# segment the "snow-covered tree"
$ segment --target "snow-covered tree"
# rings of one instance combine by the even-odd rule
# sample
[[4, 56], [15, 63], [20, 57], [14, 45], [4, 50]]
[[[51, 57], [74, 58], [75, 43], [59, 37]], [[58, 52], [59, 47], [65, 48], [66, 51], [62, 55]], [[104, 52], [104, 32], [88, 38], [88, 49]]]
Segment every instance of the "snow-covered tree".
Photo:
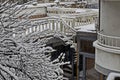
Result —
[[[35, 11], [31, 12], [23, 13], [19, 15], [19, 13], [23, 10], [27, 8], [25, 6], [27, 3], [20, 6], [17, 5], [17, 1], [16, 3], [9, 3], [9, 1], [5, 1], [4, 3], [0, 3], [0, 78], [4, 80], [62, 80], [63, 76], [63, 72], [61, 68], [59, 67], [62, 65], [67, 64], [67, 62], [64, 62], [64, 58], [65, 54], [61, 53], [61, 55], [56, 59], [52, 61], [50, 61], [50, 54], [55, 50], [45, 44], [48, 39], [50, 39], [51, 38], [47, 38], [39, 39], [39, 35], [35, 37], [34, 38], [35, 34], [32, 33], [25, 36], [20, 35], [25, 31], [26, 27], [31, 26], [32, 28], [33, 24], [31, 24], [31, 20], [29, 20], [29, 16]], [[59, 35], [53, 37], [60, 37]], [[46, 52], [47, 54], [47, 55], [45, 54]]]

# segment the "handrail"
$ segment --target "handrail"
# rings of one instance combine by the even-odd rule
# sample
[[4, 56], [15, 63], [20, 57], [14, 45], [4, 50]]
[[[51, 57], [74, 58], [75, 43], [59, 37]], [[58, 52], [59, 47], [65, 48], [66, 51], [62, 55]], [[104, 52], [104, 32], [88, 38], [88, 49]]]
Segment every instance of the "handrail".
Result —
[[[76, 32], [77, 31], [73, 28], [71, 27], [73, 26], [68, 25], [63, 19], [57, 18], [44, 18], [46, 19], [42, 19], [32, 20], [31, 24], [32, 22], [32, 26], [24, 26], [25, 30], [24, 28], [24, 31], [21, 36], [23, 36], [36, 32], [41, 32], [45, 30], [49, 30], [48, 29], [52, 31], [56, 31], [61, 32], [67, 35], [71, 33], [73, 33], [71, 35], [75, 34]], [[16, 35], [18, 34], [14, 34], [14, 37], [20, 36], [20, 34]]]
[[77, 32], [74, 28], [66, 23], [65, 20], [61, 19], [62, 23], [68, 28], [72, 30], [73, 32]]
[[98, 34], [98, 44], [100, 44], [101, 45], [109, 48], [120, 49], [120, 37], [113, 36], [109, 36], [101, 33], [100, 31]]

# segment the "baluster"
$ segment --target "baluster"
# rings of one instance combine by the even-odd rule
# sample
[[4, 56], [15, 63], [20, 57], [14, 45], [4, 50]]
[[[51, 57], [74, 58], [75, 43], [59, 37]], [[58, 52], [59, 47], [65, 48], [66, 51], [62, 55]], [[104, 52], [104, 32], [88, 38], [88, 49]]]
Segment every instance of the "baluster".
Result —
[[98, 42], [100, 42], [100, 37], [99, 32], [97, 36]]
[[65, 26], [63, 24], [63, 28], [62, 32], [65, 33]]
[[27, 32], [25, 28], [24, 33], [24, 35], [26, 35], [26, 31]]
[[22, 36], [25, 36], [25, 31], [23, 31]]
[[80, 21], [78, 17], [77, 19], [77, 26], [81, 25], [80, 24]]
[[70, 21], [68, 21], [68, 25], [70, 26]]
[[51, 26], [51, 31], [52, 29], [53, 26], [52, 25], [53, 25], [51, 20], [50, 26]]
[[42, 32], [44, 29], [44, 24], [42, 24]]
[[46, 23], [47, 27], [47, 29], [51, 29], [49, 27], [49, 23], [47, 21], [47, 25]]
[[104, 36], [102, 36], [102, 44], [104, 44]]
[[58, 32], [58, 22], [56, 22], [56, 29]]
[[91, 19], [92, 19], [89, 15], [89, 23], [90, 25], [92, 23]]
[[117, 45], [118, 39], [115, 39], [115, 47], [119, 47]]
[[116, 44], [116, 39], [118, 38], [115, 38], [113, 44], [113, 46], [117, 47], [115, 46]]
[[33, 27], [32, 25], [31, 29], [32, 33], [34, 32]]
[[89, 16], [87, 20], [88, 24], [90, 24], [90, 20]]
[[89, 17], [86, 17], [86, 24], [89, 24]]
[[109, 45], [109, 41], [107, 35], [106, 38], [106, 45]]
[[72, 24], [71, 19], [69, 25], [70, 23], [70, 27], [72, 27], [72, 26], [71, 22]]
[[89, 17], [86, 17], [86, 24], [89, 24]]
[[51, 25], [50, 21], [48, 21], [49, 29], [51, 29]]
[[103, 45], [103, 36], [101, 36], [101, 42]]
[[72, 22], [72, 26], [74, 29], [75, 25], [75, 20], [73, 18]]
[[43, 27], [42, 29], [43, 25], [41, 23], [40, 26], [40, 31], [43, 31]]
[[60, 31], [60, 26], [61, 28], [60, 24], [60, 20], [58, 23], [58, 31]]
[[77, 25], [78, 19], [76, 17], [76, 27]]
[[103, 43], [105, 46], [105, 36], [103, 36]]
[[82, 17], [80, 17], [80, 25], [82, 25]]
[[[12, 37], [15, 37], [15, 34], [13, 34]], [[15, 28], [13, 28], [13, 31], [15, 31]]]
[[87, 18], [85, 16], [84, 21], [84, 25], [87, 24]]
[[88, 24], [91, 24], [91, 19], [90, 21], [91, 17], [89, 15], [88, 18]]
[[28, 28], [28, 35], [30, 32], [30, 28]]
[[32, 31], [31, 26], [30, 29], [29, 27], [30, 31], [29, 33], [33, 32]]
[[79, 26], [79, 18], [77, 18], [77, 26]]
[[39, 26], [37, 24], [36, 28], [37, 26], [37, 31], [39, 31]]
[[118, 37], [117, 42], [117, 47], [120, 47], [120, 39]]
[[54, 29], [56, 32], [56, 20], [54, 23]]
[[40, 23], [38, 26], [38, 31], [40, 31]]
[[79, 17], [77, 20], [77, 26], [79, 26]]
[[111, 46], [111, 40], [108, 36], [109, 46]]
[[47, 23], [45, 23], [45, 29], [48, 29]]
[[93, 21], [93, 17], [91, 15], [91, 19], [90, 23], [94, 22]]
[[75, 19], [75, 26], [77, 26], [77, 19]]
[[25, 35], [29, 34], [28, 33], [28, 29], [25, 30]]
[[64, 35], [66, 32], [66, 27], [64, 25]]
[[35, 33], [37, 30], [37, 26], [35, 26]]
[[52, 22], [52, 30], [56, 30], [53, 28], [55, 28], [55, 24], [53, 19]]
[[111, 38], [111, 46], [114, 46], [114, 38]]
[[72, 27], [72, 23], [73, 23], [71, 19], [70, 23], [70, 27]]
[[35, 27], [33, 25], [33, 32], [35, 32]]
[[41, 31], [41, 24], [39, 24], [39, 31]]
[[83, 21], [83, 17], [81, 17], [81, 24], [82, 26], [84, 22]]
[[45, 22], [43, 25], [45, 26], [43, 26], [45, 31], [46, 27]]
[[110, 47], [110, 39], [106, 36], [108, 40], [108, 44]]
[[29, 35], [29, 28], [26, 30], [28, 30], [27, 32]]
[[104, 44], [107, 45], [106, 42], [106, 37], [104, 37]]
[[112, 46], [112, 38], [108, 38], [110, 39], [110, 46]]
[[102, 45], [102, 36], [100, 34], [100, 42]]
[[61, 21], [60, 22], [60, 30], [62, 33], [63, 29], [63, 25]]

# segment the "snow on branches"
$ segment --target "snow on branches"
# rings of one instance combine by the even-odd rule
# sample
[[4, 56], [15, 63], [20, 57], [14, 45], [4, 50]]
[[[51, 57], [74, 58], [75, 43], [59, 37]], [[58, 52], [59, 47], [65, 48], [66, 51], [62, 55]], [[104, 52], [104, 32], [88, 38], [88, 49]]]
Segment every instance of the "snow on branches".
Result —
[[[61, 65], [68, 64], [68, 62], [64, 62], [64, 60], [65, 54], [61, 53], [61, 55], [56, 59], [52, 61], [50, 61], [50, 57], [50, 53], [54, 51], [54, 49], [48, 46], [46, 46], [46, 42], [51, 38], [47, 38], [39, 39], [39, 35], [35, 37], [37, 37], [38, 38], [32, 39], [35, 36], [31, 34], [27, 36], [22, 37], [24, 36], [20, 35], [22, 34], [27, 26], [31, 26], [32, 28], [31, 20], [29, 20], [29, 16], [34, 12], [27, 12], [23, 13], [20, 17], [18, 14], [23, 10], [26, 9], [25, 4], [21, 5], [18, 6], [17, 3], [9, 3], [9, 1], [5, 1], [4, 3], [0, 3], [0, 78], [4, 80], [62, 80], [63, 76], [63, 71], [60, 67]], [[56, 35], [52, 37], [56, 37], [56, 36], [60, 38], [59, 35]], [[24, 17], [24, 19], [21, 19], [21, 17]], [[47, 53], [49, 54], [49, 55], [44, 54]], [[15, 34], [16, 36], [16, 37], [14, 36]]]

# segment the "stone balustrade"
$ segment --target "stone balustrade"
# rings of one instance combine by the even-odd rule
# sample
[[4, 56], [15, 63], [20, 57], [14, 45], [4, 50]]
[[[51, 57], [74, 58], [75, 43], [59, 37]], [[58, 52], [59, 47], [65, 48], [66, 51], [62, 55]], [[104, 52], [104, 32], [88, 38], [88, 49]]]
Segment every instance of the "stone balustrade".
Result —
[[[74, 28], [71, 27], [73, 26], [69, 26], [63, 19], [55, 18], [45, 18], [43, 19], [33, 20], [31, 24], [33, 25], [29, 27], [30, 26], [24, 26], [25, 30], [23, 31], [21, 36], [23, 36], [27, 35], [31, 33], [38, 32], [38, 31], [41, 32], [45, 30], [49, 30], [59, 32], [61, 32], [67, 35], [71, 35], [75, 34], [75, 32]], [[14, 37], [19, 35], [21, 34], [16, 35], [18, 34], [13, 34]]]
[[64, 18], [64, 19], [68, 25], [72, 26], [73, 28], [76, 27], [84, 25], [89, 25], [87, 24], [95, 23], [97, 20], [97, 16], [95, 15], [88, 16], [90, 15], [86, 16], [88, 15], [83, 16], [85, 15], [81, 16], [78, 16], [73, 18], [67, 17], [69, 18]]
[[98, 42], [99, 44], [108, 48], [119, 49], [120, 49], [120, 37], [110, 36], [100, 33], [98, 33]]
[[48, 7], [47, 10], [47, 15], [50, 16], [55, 16], [59, 17], [59, 16], [63, 18], [64, 18], [64, 19], [68, 25], [74, 26], [74, 27], [78, 26], [85, 25], [93, 23], [97, 20], [98, 14], [96, 10], [84, 9], [86, 10], [82, 9], [81, 10], [80, 8], [81, 12], [75, 12], [77, 11], [75, 10], [80, 11], [76, 9], [78, 8], [58, 8]]
[[[65, 18], [67, 17], [63, 18], [59, 19], [61, 18], [46, 18], [36, 19], [32, 20], [32, 26], [28, 27], [30, 26], [25, 27], [27, 26], [24, 26], [25, 29], [22, 34], [24, 36], [25, 35], [29, 35], [27, 34], [33, 33], [39, 31], [41, 32], [45, 30], [58, 31], [68, 35], [71, 35], [69, 34], [73, 35], [75, 32], [76, 31], [75, 28], [76, 27], [84, 25], [87, 25], [92, 23], [95, 22], [96, 17], [95, 19], [94, 16], [79, 16], [75, 18]], [[16, 36], [18, 36], [17, 34]], [[14, 35], [15, 37], [15, 34]]]

